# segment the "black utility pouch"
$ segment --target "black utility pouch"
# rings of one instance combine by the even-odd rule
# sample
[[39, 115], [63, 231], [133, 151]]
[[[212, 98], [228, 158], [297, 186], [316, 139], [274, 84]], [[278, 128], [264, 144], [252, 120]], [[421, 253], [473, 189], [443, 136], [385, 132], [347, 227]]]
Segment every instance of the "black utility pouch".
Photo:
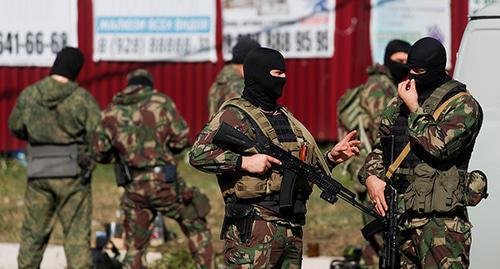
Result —
[[115, 163], [114, 168], [116, 182], [117, 186], [122, 187], [126, 186], [127, 185], [132, 182], [132, 175], [129, 166], [125, 164], [119, 163]]
[[223, 224], [221, 232], [221, 239], [224, 240], [227, 230], [230, 225], [233, 225], [237, 228], [241, 242], [246, 243], [250, 240], [252, 232], [252, 228], [255, 217], [255, 210], [252, 205], [242, 204], [226, 204], [225, 209], [225, 215]]
[[177, 180], [176, 167], [175, 165], [171, 164], [166, 164], [163, 166], [163, 170], [165, 177], [165, 182], [168, 183], [172, 183], [176, 181]]

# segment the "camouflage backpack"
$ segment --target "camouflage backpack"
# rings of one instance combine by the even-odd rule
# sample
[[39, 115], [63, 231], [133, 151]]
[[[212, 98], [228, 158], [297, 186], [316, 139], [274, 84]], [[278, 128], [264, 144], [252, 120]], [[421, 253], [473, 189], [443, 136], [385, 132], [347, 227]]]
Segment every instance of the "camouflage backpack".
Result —
[[[366, 133], [364, 124], [362, 124], [370, 119], [368, 114], [361, 105], [361, 93], [366, 87], [366, 83], [349, 90], [341, 96], [337, 104], [338, 126], [338, 132], [339, 138], [344, 137], [349, 132], [355, 130], [358, 132], [358, 136], [364, 145], [361, 148], [360, 158], [352, 158], [342, 164], [344, 174], [345, 173], [349, 173], [354, 178], [358, 173], [364, 161], [364, 157], [372, 150], [372, 146], [369, 141], [370, 141]], [[363, 188], [355, 188], [360, 190]]]
[[360, 93], [364, 88], [364, 84], [353, 89], [349, 89], [347, 92], [342, 95], [337, 104], [338, 119], [338, 123], [339, 129], [342, 125], [346, 130], [352, 130], [357, 129], [359, 121], [357, 117], [363, 114], [363, 110], [360, 104]]

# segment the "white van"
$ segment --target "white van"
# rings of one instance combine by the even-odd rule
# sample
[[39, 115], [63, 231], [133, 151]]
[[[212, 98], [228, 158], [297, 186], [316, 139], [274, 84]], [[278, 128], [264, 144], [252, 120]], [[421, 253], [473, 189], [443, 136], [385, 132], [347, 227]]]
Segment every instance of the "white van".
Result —
[[471, 221], [474, 226], [472, 236], [471, 267], [476, 269], [491, 268], [500, 268], [500, 49], [500, 4], [495, 4], [486, 7], [472, 15], [466, 29], [461, 42], [454, 74], [454, 78], [466, 84], [467, 88], [482, 106], [484, 114], [484, 121], [473, 152], [469, 170], [481, 169], [488, 177], [488, 187], [489, 197], [474, 208], [469, 209]]

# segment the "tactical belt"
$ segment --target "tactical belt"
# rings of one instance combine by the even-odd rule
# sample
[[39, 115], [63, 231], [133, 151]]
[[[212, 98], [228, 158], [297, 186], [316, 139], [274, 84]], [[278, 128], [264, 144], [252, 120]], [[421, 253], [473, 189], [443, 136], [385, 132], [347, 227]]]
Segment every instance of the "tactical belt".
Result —
[[139, 168], [131, 167], [131, 173], [133, 178], [134, 178], [141, 175], [145, 173], [153, 173], [161, 177], [167, 182], [174, 182], [176, 179], [176, 166], [172, 164], [166, 164], [162, 166], [150, 166], [142, 168]]
[[448, 212], [441, 212], [421, 213], [420, 213], [413, 212], [405, 214], [407, 219], [420, 218], [428, 218], [426, 219], [433, 218], [453, 218], [458, 217], [465, 220], [468, 220], [468, 216], [467, 216], [465, 207], [458, 207]]

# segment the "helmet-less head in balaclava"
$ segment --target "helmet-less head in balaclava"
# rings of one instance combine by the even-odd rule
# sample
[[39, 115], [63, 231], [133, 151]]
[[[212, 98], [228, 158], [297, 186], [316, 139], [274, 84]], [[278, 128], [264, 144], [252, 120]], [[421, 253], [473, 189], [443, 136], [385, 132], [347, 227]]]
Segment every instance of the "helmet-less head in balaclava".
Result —
[[67, 78], [72, 81], [75, 81], [82, 67], [84, 62], [84, 58], [82, 52], [78, 48], [70, 47], [66, 47], [58, 52], [55, 60], [51, 69], [50, 75], [56, 74]]
[[407, 42], [402, 40], [395, 39], [390, 41], [386, 47], [385, 51], [384, 60], [384, 65], [388, 68], [393, 79], [396, 84], [404, 80], [408, 75], [409, 68], [405, 63], [397, 62], [398, 61], [391, 60], [391, 56], [399, 52], [403, 52], [407, 54], [412, 46]]
[[425, 91], [433, 90], [443, 83], [447, 81], [448, 77], [445, 71], [446, 63], [446, 52], [444, 46], [436, 39], [430, 37], [426, 37], [419, 40], [413, 44], [409, 52], [408, 59], [408, 67], [412, 69], [424, 69], [426, 72], [422, 74], [412, 74], [410, 71], [409, 78], [415, 80], [417, 91], [421, 93]]
[[255, 49], [260, 47], [260, 44], [257, 42], [248, 37], [242, 36], [238, 41], [232, 50], [232, 55], [233, 57], [231, 62], [235, 64], [243, 64], [245, 59], [249, 52]]
[[132, 86], [137, 85], [148, 86], [153, 87], [154, 83], [154, 81], [152, 75], [148, 70], [144, 69], [138, 69], [131, 72], [127, 75], [127, 86]]
[[253, 104], [267, 111], [271, 111], [277, 109], [277, 99], [281, 97], [283, 88], [286, 82], [286, 78], [272, 76], [270, 73], [271, 70], [279, 70], [284, 72], [286, 71], [284, 58], [281, 53], [275, 50], [267, 48], [257, 48], [250, 52], [246, 58], [244, 64], [244, 71], [245, 87], [242, 96]]

